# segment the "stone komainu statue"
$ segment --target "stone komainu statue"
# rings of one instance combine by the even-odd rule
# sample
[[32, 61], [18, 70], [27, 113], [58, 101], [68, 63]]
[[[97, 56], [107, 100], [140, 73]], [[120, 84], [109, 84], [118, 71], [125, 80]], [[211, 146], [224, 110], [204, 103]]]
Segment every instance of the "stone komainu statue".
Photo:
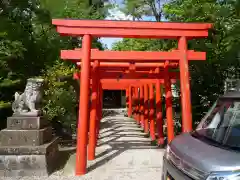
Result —
[[21, 94], [20, 95], [17, 91], [15, 94], [15, 100], [12, 105], [12, 109], [15, 115], [16, 114], [38, 114], [39, 112], [38, 107], [42, 99], [42, 93], [44, 81], [43, 79], [28, 79], [27, 82], [24, 92]]

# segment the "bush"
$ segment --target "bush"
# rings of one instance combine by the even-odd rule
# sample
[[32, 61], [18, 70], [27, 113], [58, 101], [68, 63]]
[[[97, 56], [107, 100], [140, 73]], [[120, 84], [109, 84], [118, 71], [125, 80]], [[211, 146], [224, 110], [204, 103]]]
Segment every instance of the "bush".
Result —
[[[76, 94], [78, 93], [75, 85], [76, 81], [72, 79], [72, 75], [75, 70], [74, 66], [69, 65], [64, 62], [57, 62], [54, 66], [49, 68], [45, 73], [45, 77], [44, 77], [46, 81], [44, 93], [43, 108], [44, 113], [48, 120], [53, 121], [57, 121], [61, 123], [64, 127], [71, 128], [73, 132], [76, 131], [76, 127], [77, 111], [78, 102]], [[68, 78], [62, 78], [64, 77], [70, 77]]]

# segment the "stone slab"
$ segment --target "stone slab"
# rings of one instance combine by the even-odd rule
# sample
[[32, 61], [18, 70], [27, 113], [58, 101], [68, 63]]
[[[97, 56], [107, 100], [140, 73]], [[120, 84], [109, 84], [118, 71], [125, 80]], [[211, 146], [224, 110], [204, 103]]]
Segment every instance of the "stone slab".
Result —
[[48, 142], [51, 141], [52, 137], [52, 129], [51, 127], [47, 127], [39, 130], [11, 130], [5, 129], [0, 132], [0, 145], [3, 146], [38, 146]]
[[57, 148], [58, 149], [59, 138], [55, 137], [48, 143], [38, 146], [0, 146], [0, 155], [44, 155], [50, 153], [52, 150]]
[[14, 112], [12, 116], [23, 117], [35, 117], [42, 116], [42, 112], [39, 110], [32, 112], [20, 112], [22, 113], [18, 112]]
[[48, 175], [54, 171], [57, 166], [56, 162], [59, 156], [58, 147], [57, 143], [56, 145], [56, 140], [55, 140], [51, 142], [53, 143], [49, 143], [47, 147], [45, 146], [46, 149], [45, 154], [35, 154], [29, 155], [31, 154], [25, 155], [0, 155], [0, 176], [8, 176], [12, 177], [21, 176], [44, 176]]
[[8, 117], [7, 120], [7, 129], [22, 130], [32, 130], [41, 129], [47, 126], [49, 122], [42, 117], [26, 117], [18, 116], [14, 116], [12, 117]]

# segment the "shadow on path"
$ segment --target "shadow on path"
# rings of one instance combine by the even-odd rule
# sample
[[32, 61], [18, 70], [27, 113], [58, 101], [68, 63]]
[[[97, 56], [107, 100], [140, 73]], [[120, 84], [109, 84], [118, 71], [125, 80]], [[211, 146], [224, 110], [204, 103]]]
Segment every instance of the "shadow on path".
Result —
[[158, 149], [158, 147], [151, 145], [151, 140], [148, 138], [146, 138], [146, 134], [142, 132], [142, 129], [137, 125], [135, 120], [130, 118], [118, 116], [114, 117], [107, 117], [103, 119], [102, 120], [100, 134], [98, 141], [98, 145], [97, 149], [96, 158], [93, 162], [89, 163], [90, 165], [88, 169], [89, 172], [103, 165], [112, 160], [116, 157], [128, 150], [133, 150], [154, 149]]

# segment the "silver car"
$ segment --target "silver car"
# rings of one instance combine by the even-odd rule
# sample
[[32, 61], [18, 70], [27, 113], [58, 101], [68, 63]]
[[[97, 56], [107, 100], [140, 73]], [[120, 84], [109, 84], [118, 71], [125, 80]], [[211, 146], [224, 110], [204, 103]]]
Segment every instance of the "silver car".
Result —
[[163, 171], [162, 180], [240, 180], [240, 92], [230, 92], [219, 98], [201, 121], [195, 131], [188, 133], [184, 133], [176, 137], [167, 147], [163, 160]]

